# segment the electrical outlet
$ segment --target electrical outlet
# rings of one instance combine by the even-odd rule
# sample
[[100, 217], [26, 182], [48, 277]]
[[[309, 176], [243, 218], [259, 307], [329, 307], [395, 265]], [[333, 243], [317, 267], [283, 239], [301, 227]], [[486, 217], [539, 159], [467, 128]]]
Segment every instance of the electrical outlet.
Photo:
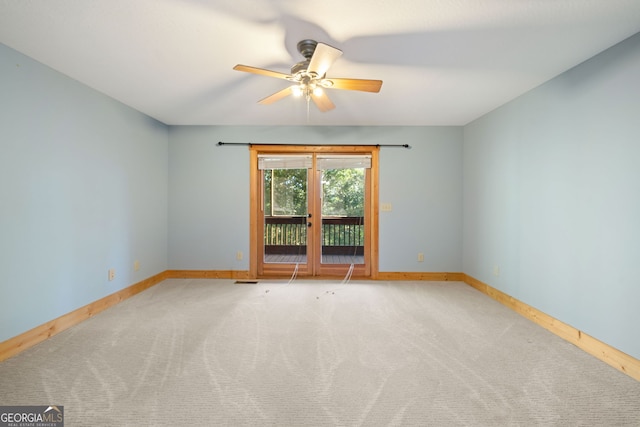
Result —
[[497, 277], [501, 276], [500, 275], [500, 267], [496, 265], [495, 267], [494, 265], [493, 271], [493, 275]]
[[419, 262], [423, 262], [424, 260], [424, 253], [420, 252], [422, 253], [418, 253], [417, 257], [417, 261]]
[[140, 267], [140, 263], [137, 259], [135, 262], [134, 260], [134, 266], [133, 264], [134, 270], [135, 271], [139, 271]]
[[243, 252], [241, 251], [237, 251], [236, 256], [236, 260], [242, 260], [243, 258]]
[[113, 281], [115, 278], [115, 273], [116, 275], [115, 269], [112, 268], [108, 270], [108, 279], [109, 281]]

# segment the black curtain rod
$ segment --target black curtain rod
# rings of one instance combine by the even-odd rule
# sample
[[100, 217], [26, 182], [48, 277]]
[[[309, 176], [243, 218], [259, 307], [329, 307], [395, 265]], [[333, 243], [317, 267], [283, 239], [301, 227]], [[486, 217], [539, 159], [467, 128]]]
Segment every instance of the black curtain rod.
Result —
[[[345, 145], [337, 144], [296, 144], [274, 143], [257, 143], [227, 142], [223, 142], [221, 141], [216, 145], [221, 146], [257, 146], [261, 145], [280, 146], [329, 146], [333, 147], [354, 146], [354, 144], [343, 144]], [[405, 148], [409, 149], [411, 148], [409, 144], [364, 144], [360, 145], [355, 143], [355, 146], [372, 147], [384, 147]]]

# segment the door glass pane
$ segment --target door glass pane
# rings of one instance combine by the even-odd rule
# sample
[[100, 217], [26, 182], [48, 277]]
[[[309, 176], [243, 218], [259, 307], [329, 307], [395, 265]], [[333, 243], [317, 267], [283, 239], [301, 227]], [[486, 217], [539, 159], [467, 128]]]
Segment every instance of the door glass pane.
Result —
[[265, 169], [263, 175], [264, 207], [264, 263], [306, 263], [307, 235], [307, 221], [308, 207], [307, 192], [308, 182], [307, 169]]
[[364, 217], [365, 195], [365, 168], [340, 168], [338, 169], [326, 169], [322, 171], [322, 252], [321, 263], [326, 264], [364, 264]]

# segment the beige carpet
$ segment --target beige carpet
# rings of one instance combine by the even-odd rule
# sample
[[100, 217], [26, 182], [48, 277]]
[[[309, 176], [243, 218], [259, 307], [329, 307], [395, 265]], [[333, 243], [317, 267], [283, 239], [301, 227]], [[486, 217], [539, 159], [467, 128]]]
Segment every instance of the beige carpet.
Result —
[[590, 356], [460, 282], [353, 282], [348, 284], [307, 281], [236, 284], [229, 280], [168, 280], [51, 339], [0, 364], [0, 405], [64, 405], [66, 426], [211, 426], [215, 425], [342, 426], [434, 426], [571, 425], [602, 426], [640, 425], [640, 383]]

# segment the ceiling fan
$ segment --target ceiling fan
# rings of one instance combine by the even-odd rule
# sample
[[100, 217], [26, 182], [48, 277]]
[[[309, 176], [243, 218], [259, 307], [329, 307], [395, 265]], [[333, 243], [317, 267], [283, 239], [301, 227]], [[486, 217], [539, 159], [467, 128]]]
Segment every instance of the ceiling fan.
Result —
[[302, 40], [297, 45], [297, 49], [306, 60], [297, 63], [291, 69], [291, 73], [289, 74], [239, 64], [234, 67], [235, 70], [278, 78], [290, 81], [292, 85], [259, 101], [259, 104], [267, 105], [277, 101], [289, 95], [300, 96], [305, 96], [308, 103], [311, 98], [320, 111], [324, 112], [334, 109], [335, 106], [323, 89], [336, 89], [361, 91], [379, 93], [382, 84], [382, 80], [373, 80], [342, 78], [327, 78], [326, 73], [333, 63], [342, 55], [342, 51], [323, 43], [319, 43], [313, 40]]

